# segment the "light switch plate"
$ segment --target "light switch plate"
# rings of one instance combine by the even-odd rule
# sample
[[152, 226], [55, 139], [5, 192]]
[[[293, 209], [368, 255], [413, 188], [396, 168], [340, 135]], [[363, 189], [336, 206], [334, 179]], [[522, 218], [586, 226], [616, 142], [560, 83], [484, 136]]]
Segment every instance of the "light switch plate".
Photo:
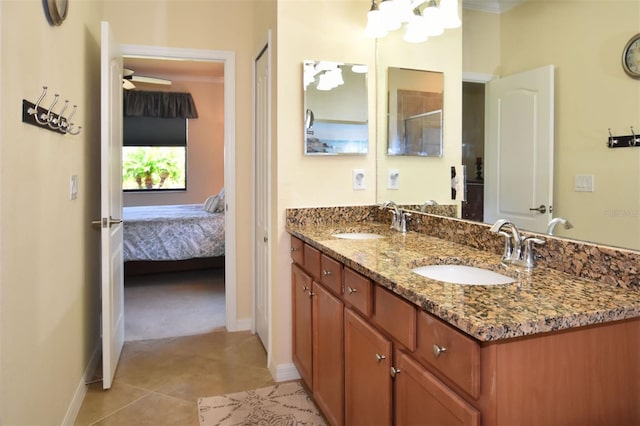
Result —
[[70, 178], [70, 200], [74, 200], [77, 199], [78, 191], [78, 179], [77, 175], [72, 175]]
[[365, 173], [364, 169], [353, 169], [353, 189], [356, 190], [362, 190], [366, 189], [365, 174]]
[[579, 192], [594, 192], [594, 175], [575, 175], [574, 180], [574, 191]]

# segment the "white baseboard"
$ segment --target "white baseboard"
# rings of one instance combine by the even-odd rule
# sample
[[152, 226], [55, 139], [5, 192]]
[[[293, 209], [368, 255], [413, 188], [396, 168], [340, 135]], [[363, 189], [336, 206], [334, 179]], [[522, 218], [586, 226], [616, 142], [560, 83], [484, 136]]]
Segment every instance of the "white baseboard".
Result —
[[282, 364], [276, 365], [274, 370], [271, 371], [273, 377], [275, 382], [281, 382], [295, 380], [300, 379], [301, 376], [293, 363], [286, 364]]
[[252, 319], [250, 318], [244, 318], [242, 319], [237, 319], [235, 324], [236, 325], [231, 327], [227, 326], [228, 332], [252, 330]]
[[94, 350], [83, 375], [80, 380], [73, 397], [62, 422], [63, 426], [74, 424], [77, 416], [81, 407], [85, 396], [87, 392], [87, 383], [92, 379], [96, 369], [98, 361], [100, 360], [101, 348], [101, 343], [99, 343]]

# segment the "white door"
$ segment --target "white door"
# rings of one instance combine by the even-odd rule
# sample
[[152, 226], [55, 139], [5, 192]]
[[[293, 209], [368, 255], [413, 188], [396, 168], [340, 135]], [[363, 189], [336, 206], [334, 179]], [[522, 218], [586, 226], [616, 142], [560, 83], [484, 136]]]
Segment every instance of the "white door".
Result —
[[103, 389], [110, 389], [124, 342], [124, 308], [123, 263], [122, 252], [123, 244], [121, 166], [122, 128], [122, 59], [119, 46], [113, 38], [108, 22], [102, 22], [101, 35], [101, 221], [101, 249], [102, 323]]
[[254, 306], [255, 330], [268, 352], [269, 348], [269, 223], [270, 200], [269, 183], [270, 159], [270, 110], [269, 45], [267, 44], [255, 61], [255, 106], [254, 171], [253, 195], [254, 203], [254, 269]]
[[485, 182], [484, 221], [490, 223], [500, 219], [507, 219], [524, 229], [537, 232], [544, 232], [552, 216], [553, 182], [554, 106], [554, 66], [550, 65], [491, 81], [486, 87], [487, 111], [486, 123], [487, 133], [485, 144]]

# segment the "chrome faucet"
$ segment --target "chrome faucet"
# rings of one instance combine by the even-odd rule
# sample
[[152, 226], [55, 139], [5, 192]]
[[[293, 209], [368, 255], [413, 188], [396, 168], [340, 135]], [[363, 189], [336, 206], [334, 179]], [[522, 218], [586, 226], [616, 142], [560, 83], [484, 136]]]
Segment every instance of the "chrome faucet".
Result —
[[390, 210], [392, 214], [392, 218], [391, 229], [396, 230], [403, 233], [407, 232], [406, 224], [408, 216], [411, 216], [410, 213], [406, 212], [398, 207], [393, 201], [385, 201], [379, 205], [379, 209], [386, 209]]
[[559, 217], [556, 218], [553, 218], [549, 223], [547, 229], [547, 234], [549, 235], [553, 235], [555, 228], [558, 224], [563, 224], [565, 229], [569, 229], [573, 228], [573, 226], [567, 219]]
[[[491, 232], [497, 233], [505, 237], [505, 249], [501, 260], [506, 263], [514, 263], [520, 260], [522, 251], [522, 241], [519, 230], [517, 228], [512, 222], [504, 219], [498, 219], [490, 229]], [[511, 229], [511, 235], [501, 230], [507, 226]]]
[[427, 207], [430, 206], [436, 206], [439, 204], [434, 200], [428, 200], [421, 206], [420, 211], [422, 212], [426, 212]]
[[[522, 237], [515, 224], [505, 219], [499, 219], [490, 229], [490, 231], [505, 237], [505, 245], [502, 260], [504, 263], [522, 266], [529, 269], [535, 267], [535, 257], [533, 244], [541, 245], [546, 243], [544, 240], [530, 236], [531, 237]], [[511, 234], [501, 230], [507, 226], [510, 228]]]

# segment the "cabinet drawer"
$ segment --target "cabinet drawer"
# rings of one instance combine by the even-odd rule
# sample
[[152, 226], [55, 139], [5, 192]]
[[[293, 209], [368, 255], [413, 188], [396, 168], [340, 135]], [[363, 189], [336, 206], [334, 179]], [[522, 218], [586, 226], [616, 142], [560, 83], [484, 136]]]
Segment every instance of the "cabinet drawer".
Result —
[[303, 241], [297, 238], [292, 236], [291, 239], [291, 257], [294, 262], [304, 267], [304, 245]]
[[416, 354], [419, 359], [434, 367], [471, 396], [478, 399], [480, 391], [480, 348], [477, 342], [431, 315], [420, 311], [418, 318], [418, 326], [417, 347]]
[[304, 268], [314, 279], [318, 279], [320, 276], [320, 251], [312, 247], [307, 244], [304, 244], [303, 254], [304, 258]]
[[374, 304], [374, 321], [398, 341], [411, 351], [415, 350], [416, 344], [416, 311], [415, 307], [398, 296], [389, 291], [384, 289], [378, 285], [375, 285], [374, 295], [375, 299]]
[[372, 284], [370, 280], [349, 268], [345, 267], [344, 270], [344, 293], [343, 297], [344, 301], [369, 318], [371, 316], [372, 304]]
[[322, 253], [320, 260], [320, 281], [328, 288], [338, 295], [342, 294], [342, 264], [339, 262], [323, 254]]

